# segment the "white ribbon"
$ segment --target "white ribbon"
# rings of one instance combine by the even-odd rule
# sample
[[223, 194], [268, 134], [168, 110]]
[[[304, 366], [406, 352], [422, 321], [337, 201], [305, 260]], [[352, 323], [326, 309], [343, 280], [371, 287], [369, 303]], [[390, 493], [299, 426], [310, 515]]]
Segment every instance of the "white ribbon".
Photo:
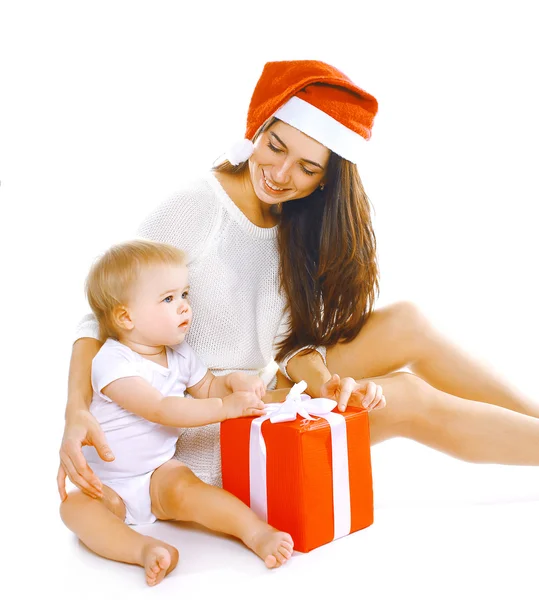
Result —
[[349, 535], [351, 528], [351, 516], [347, 437], [345, 417], [332, 411], [338, 402], [324, 398], [313, 398], [303, 393], [308, 385], [302, 381], [293, 386], [282, 404], [265, 404], [266, 415], [252, 420], [250, 431], [249, 464], [250, 494], [250, 506], [260, 518], [267, 521], [266, 445], [261, 430], [263, 422], [269, 419], [271, 423], [278, 423], [294, 421], [298, 415], [308, 420], [316, 420], [312, 415], [326, 419], [330, 426], [332, 450], [333, 496], [334, 520], [334, 539]]

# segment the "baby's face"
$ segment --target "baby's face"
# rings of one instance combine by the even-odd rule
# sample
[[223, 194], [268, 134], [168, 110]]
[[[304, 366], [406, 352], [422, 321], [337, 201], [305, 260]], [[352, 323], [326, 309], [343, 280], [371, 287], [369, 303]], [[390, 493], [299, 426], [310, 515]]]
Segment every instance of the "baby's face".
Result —
[[192, 313], [188, 298], [188, 268], [184, 265], [156, 265], [143, 268], [131, 293], [128, 308], [133, 325], [132, 336], [133, 341], [140, 343], [154, 346], [163, 345], [171, 346], [183, 342], [190, 325], [192, 317]]

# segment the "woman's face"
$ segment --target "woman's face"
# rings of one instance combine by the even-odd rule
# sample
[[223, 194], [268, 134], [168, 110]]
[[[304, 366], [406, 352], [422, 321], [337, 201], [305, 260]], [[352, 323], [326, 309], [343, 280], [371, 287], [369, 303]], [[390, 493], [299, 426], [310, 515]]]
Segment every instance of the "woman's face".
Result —
[[261, 134], [255, 143], [255, 150], [249, 161], [250, 178], [256, 195], [261, 201], [270, 204], [276, 204], [305, 197], [312, 193], [324, 180], [326, 169], [331, 152], [324, 146], [293, 127], [281, 121], [276, 121], [272, 126]]

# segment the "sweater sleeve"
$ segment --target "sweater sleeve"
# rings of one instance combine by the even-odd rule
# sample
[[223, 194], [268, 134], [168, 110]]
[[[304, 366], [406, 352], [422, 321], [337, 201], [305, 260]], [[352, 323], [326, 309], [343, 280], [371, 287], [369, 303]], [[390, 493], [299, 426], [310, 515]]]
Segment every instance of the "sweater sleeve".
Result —
[[79, 339], [87, 337], [97, 339], [99, 339], [99, 327], [96, 319], [92, 312], [83, 317], [76, 327], [75, 334], [73, 342], [74, 343]]
[[159, 242], [171, 244], [183, 250], [187, 255], [188, 265], [200, 257], [221, 220], [221, 207], [210, 186], [205, 180], [201, 179], [192, 183], [176, 194], [158, 206], [144, 219], [137, 232], [140, 237]]

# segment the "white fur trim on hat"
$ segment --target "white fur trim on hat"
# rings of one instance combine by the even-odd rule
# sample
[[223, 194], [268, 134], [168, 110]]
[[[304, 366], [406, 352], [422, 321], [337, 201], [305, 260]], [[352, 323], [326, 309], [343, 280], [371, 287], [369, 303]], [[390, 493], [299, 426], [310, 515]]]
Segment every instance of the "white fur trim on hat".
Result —
[[274, 116], [301, 131], [322, 144], [346, 160], [356, 163], [363, 154], [366, 141], [364, 138], [318, 108], [294, 95], [293, 97], [276, 111]]
[[247, 139], [243, 139], [233, 144], [228, 150], [226, 154], [226, 158], [232, 165], [236, 166], [250, 158], [254, 151], [254, 146], [252, 142]]

